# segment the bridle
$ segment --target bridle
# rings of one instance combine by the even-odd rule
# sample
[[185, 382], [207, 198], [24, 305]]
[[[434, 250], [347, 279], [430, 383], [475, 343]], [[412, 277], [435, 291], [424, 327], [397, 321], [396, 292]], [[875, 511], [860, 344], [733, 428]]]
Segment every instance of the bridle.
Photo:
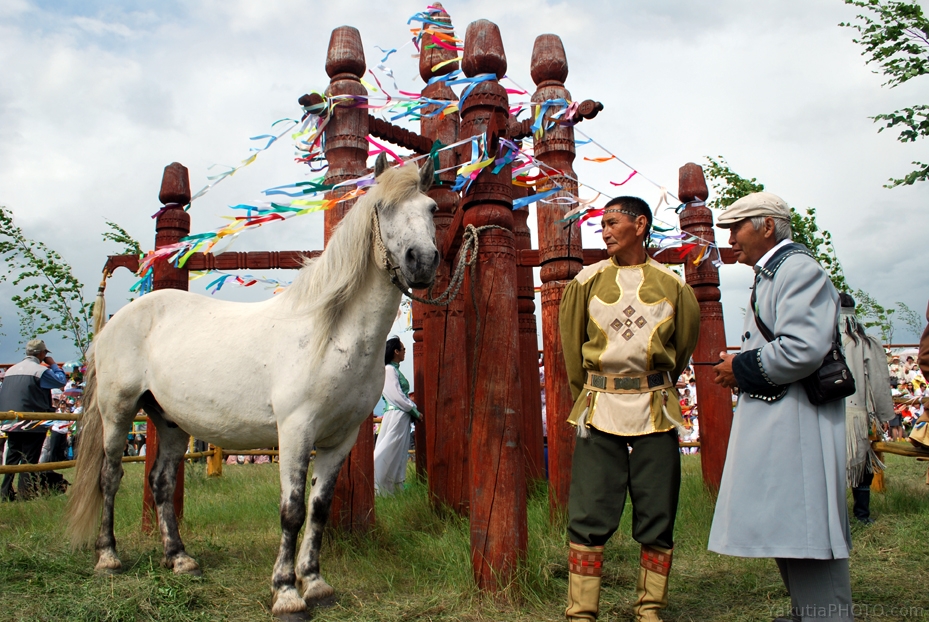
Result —
[[379, 222], [378, 204], [375, 204], [373, 211], [373, 247], [379, 266], [386, 270], [389, 276], [391, 283], [407, 296], [412, 298], [412, 294], [409, 289], [403, 286], [399, 273], [400, 267], [391, 260], [391, 254], [384, 243]]

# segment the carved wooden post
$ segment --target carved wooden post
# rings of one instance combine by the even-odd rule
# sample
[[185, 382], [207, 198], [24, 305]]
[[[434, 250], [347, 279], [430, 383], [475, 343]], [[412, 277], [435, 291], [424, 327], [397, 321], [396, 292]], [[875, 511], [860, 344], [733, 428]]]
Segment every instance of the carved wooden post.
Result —
[[[191, 196], [188, 169], [176, 162], [165, 167], [159, 197], [164, 207], [156, 220], [155, 250], [178, 242], [184, 237], [190, 234], [190, 216], [183, 208], [190, 202]], [[146, 452], [143, 502], [142, 527], [145, 532], [151, 532], [154, 527], [155, 502], [149, 483], [149, 476], [158, 452], [158, 435], [154, 424], [149, 417], [146, 428]], [[166, 261], [158, 261], [153, 266], [153, 290], [170, 289], [188, 290], [188, 270], [175, 268], [172, 264]], [[184, 490], [184, 464], [182, 460], [178, 468], [177, 479], [173, 502], [178, 520], [183, 517]]]
[[[347, 531], [365, 532], [374, 524], [373, 416], [361, 424], [357, 442], [346, 460], [338, 477], [331, 510], [332, 524]], [[326, 184], [338, 183], [359, 177], [365, 173], [367, 156], [368, 114], [366, 109], [336, 106], [331, 113], [333, 117], [325, 129], [325, 155], [329, 165], [326, 178]], [[359, 82], [366, 69], [360, 33], [354, 27], [342, 26], [333, 30], [327, 51], [326, 70], [331, 80], [326, 95], [367, 95], [366, 88]], [[325, 212], [325, 242], [329, 242], [334, 228], [354, 202], [346, 200]], [[352, 189], [346, 187], [330, 191], [326, 197], [340, 197]]]
[[[477, 315], [470, 324], [476, 328], [466, 343], [474, 345], [471, 416], [470, 469], [471, 476], [470, 519], [472, 566], [478, 588], [494, 591], [510, 583], [518, 561], [524, 558], [527, 544], [526, 506], [526, 486], [523, 456], [520, 446], [520, 406], [516, 265], [511, 197], [511, 168], [508, 164], [496, 175], [485, 168], [462, 199], [464, 225], [501, 227], [481, 231], [476, 280], [471, 284]], [[505, 88], [495, 79], [478, 83], [462, 104], [461, 136], [483, 135], [485, 131], [505, 128], [508, 116], [508, 100]], [[464, 73], [469, 77], [490, 73], [501, 79], [506, 71], [506, 59], [498, 26], [484, 19], [470, 23], [467, 30], [462, 64]]]
[[[517, 274], [519, 345], [520, 360], [519, 365], [522, 396], [522, 421], [521, 434], [527, 478], [543, 479], [545, 474], [543, 457], [543, 441], [541, 411], [541, 397], [538, 376], [538, 338], [535, 312], [533, 271], [531, 267], [517, 267]], [[530, 230], [527, 223], [529, 213], [528, 206], [513, 211], [516, 251], [532, 249]], [[528, 189], [513, 186], [514, 195], [528, 196]]]
[[[566, 228], [559, 222], [571, 207], [559, 203], [537, 202], [542, 310], [542, 326], [546, 395], [550, 504], [553, 515], [566, 510], [570, 485], [572, 460], [575, 434], [567, 419], [573, 404], [565, 367], [559, 328], [559, 309], [564, 288], [583, 266], [583, 253], [579, 231], [574, 227]], [[531, 76], [537, 87], [531, 101], [539, 103], [552, 99], [570, 99], [570, 94], [564, 85], [568, 72], [567, 60], [560, 37], [552, 34], [543, 34], [536, 38], [531, 59]], [[535, 155], [546, 165], [563, 172], [552, 180], [565, 189], [557, 195], [576, 196], [578, 191], [573, 165], [575, 150], [573, 128], [556, 125], [535, 142]]]
[[[423, 386], [417, 385], [417, 403], [426, 415], [426, 455], [429, 490], [434, 503], [460, 514], [468, 512], [469, 484], [468, 458], [469, 448], [469, 376], [467, 364], [467, 336], [464, 315], [464, 292], [460, 292], [447, 308], [414, 303], [414, 323], [418, 313], [422, 316], [423, 338], [422, 357], [414, 359], [414, 365], [421, 361]], [[458, 194], [451, 189], [456, 177], [455, 169], [439, 174], [439, 182], [433, 185], [428, 194], [438, 203], [435, 217], [437, 245], [442, 248], [458, 204]], [[419, 66], [421, 78], [425, 81], [436, 75], [444, 75], [458, 68], [457, 63], [451, 63], [433, 72], [432, 66], [456, 56], [454, 51], [439, 47], [427, 48], [433, 37], [427, 33], [422, 39]], [[447, 145], [457, 142], [459, 133], [459, 114], [452, 114], [421, 119], [421, 135]], [[438, 100], [453, 101], [458, 98], [445, 82], [437, 82], [423, 88], [423, 96]], [[438, 271], [434, 292], [442, 292], [447, 288], [455, 257], [444, 257]], [[437, 170], [455, 166], [458, 162], [455, 150], [445, 150], [438, 154]], [[432, 15], [433, 20], [448, 24], [449, 34], [453, 34], [450, 16], [444, 11]], [[427, 107], [423, 112], [430, 112], [436, 107]], [[436, 7], [442, 9], [441, 3], [432, 3]]]
[[[705, 485], [714, 490], [718, 490], [725, 461], [733, 414], [731, 391], [715, 383], [711, 365], [695, 365], [699, 412], [702, 472]], [[693, 259], [699, 251], [693, 251], [684, 263], [686, 280], [693, 288], [701, 310], [700, 336], [693, 357], [696, 362], [713, 362], [719, 360], [719, 353], [725, 351], [726, 344], [723, 313], [720, 297], [718, 269], [709, 258], [698, 267], [693, 265]], [[709, 195], [702, 167], [692, 162], [680, 167], [678, 196], [686, 205], [679, 218], [682, 230], [710, 242], [715, 242], [712, 213], [703, 203]]]

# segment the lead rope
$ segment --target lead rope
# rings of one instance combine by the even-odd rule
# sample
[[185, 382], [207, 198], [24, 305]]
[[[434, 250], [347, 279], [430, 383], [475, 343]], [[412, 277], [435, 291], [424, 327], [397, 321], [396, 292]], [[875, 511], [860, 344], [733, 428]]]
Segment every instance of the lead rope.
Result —
[[[391, 282], [402, 294], [415, 301], [435, 306], [448, 306], [453, 299], [457, 296], [463, 283], [465, 269], [470, 267], [472, 272], [472, 295], [473, 291], [474, 273], [479, 247], [479, 235], [486, 230], [493, 229], [508, 230], [503, 227], [496, 225], [486, 225], [479, 227], [472, 225], [466, 225], [462, 238], [462, 243], [459, 253], [456, 268], [445, 291], [436, 297], [424, 298], [414, 295], [410, 289], [403, 286], [398, 275], [399, 267], [392, 264], [389, 253], [384, 245], [381, 234], [378, 214], [375, 208], [373, 217], [374, 238], [373, 242], [376, 253], [383, 258], [382, 263], [389, 274]], [[432, 287], [430, 287], [428, 296], [432, 296]]]

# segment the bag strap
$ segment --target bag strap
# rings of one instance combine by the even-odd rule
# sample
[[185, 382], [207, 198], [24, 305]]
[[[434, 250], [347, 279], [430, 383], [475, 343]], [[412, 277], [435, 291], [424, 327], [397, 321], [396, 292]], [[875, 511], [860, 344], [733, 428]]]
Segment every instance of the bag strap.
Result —
[[760, 280], [757, 275], [752, 289], [752, 293], [750, 303], [753, 313], [756, 325], [764, 338], [769, 342], [774, 341], [775, 337], [773, 333], [761, 319], [758, 314], [757, 309], [757, 302], [756, 291]]
[[[773, 333], [761, 319], [758, 314], [757, 307], [756, 289], [761, 279], [757, 275], [753, 287], [750, 301], [756, 325], [764, 338], [769, 342], [773, 342], [776, 337]], [[836, 324], [833, 340], [833, 347], [841, 346], [841, 337], [838, 326]]]

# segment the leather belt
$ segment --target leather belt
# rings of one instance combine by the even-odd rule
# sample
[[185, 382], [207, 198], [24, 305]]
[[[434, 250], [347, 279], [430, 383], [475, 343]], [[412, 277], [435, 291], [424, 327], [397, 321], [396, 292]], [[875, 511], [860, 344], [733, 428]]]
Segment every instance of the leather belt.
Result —
[[584, 389], [607, 393], [626, 394], [636, 394], [650, 392], [671, 387], [672, 383], [669, 372], [654, 372], [638, 374], [612, 374], [601, 372], [595, 372], [587, 371], [587, 380]]

